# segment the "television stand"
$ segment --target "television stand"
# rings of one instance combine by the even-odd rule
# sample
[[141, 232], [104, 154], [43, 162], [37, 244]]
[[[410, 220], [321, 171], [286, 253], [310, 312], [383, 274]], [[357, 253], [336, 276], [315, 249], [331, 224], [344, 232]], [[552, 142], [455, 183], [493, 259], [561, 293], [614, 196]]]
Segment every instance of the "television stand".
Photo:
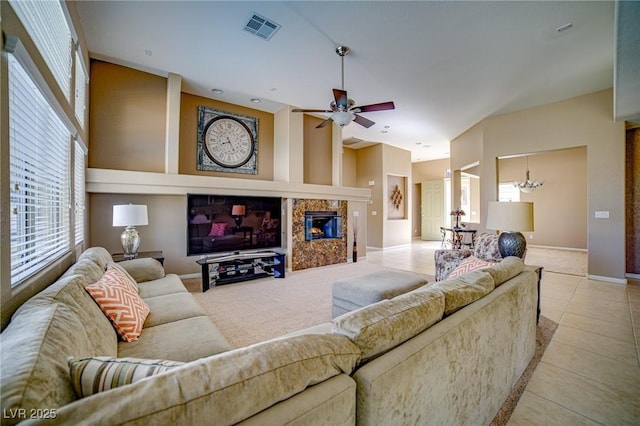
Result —
[[237, 252], [205, 257], [201, 258], [196, 261], [201, 267], [203, 292], [205, 292], [213, 285], [220, 285], [227, 284], [270, 276], [277, 278], [285, 278], [285, 254], [271, 250], [264, 251], [250, 252], [241, 253]]

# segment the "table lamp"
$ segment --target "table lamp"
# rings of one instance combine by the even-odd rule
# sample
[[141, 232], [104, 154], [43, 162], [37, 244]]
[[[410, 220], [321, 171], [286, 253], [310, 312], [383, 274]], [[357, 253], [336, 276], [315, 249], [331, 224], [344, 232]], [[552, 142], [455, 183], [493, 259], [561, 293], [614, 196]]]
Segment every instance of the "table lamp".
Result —
[[236, 224], [236, 228], [239, 228], [241, 224], [246, 211], [244, 210], [246, 210], [244, 205], [233, 205], [231, 214], [233, 217]]
[[125, 230], [121, 233], [121, 242], [125, 259], [132, 259], [136, 257], [140, 243], [140, 236], [134, 226], [148, 225], [147, 205], [137, 205], [130, 204], [126, 205], [113, 205], [113, 226], [126, 226]]
[[524, 259], [526, 251], [526, 239], [520, 231], [529, 232], [534, 230], [533, 202], [505, 202], [489, 201], [488, 206], [487, 221], [486, 228], [501, 231], [498, 242], [499, 250], [502, 257], [512, 256], [516, 256]]

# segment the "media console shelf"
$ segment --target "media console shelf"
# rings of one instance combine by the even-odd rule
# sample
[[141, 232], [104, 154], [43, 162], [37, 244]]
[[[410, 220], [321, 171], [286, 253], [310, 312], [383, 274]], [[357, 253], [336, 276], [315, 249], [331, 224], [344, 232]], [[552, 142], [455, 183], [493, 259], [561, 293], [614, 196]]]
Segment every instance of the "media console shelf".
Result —
[[207, 291], [212, 285], [220, 285], [270, 276], [277, 278], [285, 278], [285, 254], [275, 251], [267, 251], [250, 252], [242, 253], [238, 252], [200, 258], [196, 262], [201, 265], [203, 292]]

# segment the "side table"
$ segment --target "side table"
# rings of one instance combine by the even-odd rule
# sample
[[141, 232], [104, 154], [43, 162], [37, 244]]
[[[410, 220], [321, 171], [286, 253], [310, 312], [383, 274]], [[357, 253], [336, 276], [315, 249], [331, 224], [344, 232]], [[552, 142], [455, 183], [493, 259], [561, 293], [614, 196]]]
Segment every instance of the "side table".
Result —
[[[164, 266], [164, 256], [162, 251], [148, 251], [146, 252], [138, 252], [136, 258], [152, 258], [158, 261]], [[112, 258], [114, 262], [122, 262], [120, 261], [131, 260], [125, 258], [123, 253], [113, 253]]]

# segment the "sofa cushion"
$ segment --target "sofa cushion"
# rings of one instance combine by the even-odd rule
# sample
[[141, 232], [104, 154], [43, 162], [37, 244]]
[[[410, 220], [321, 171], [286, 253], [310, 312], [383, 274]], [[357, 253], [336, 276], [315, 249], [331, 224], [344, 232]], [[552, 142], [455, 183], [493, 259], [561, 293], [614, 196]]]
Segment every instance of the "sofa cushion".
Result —
[[130, 357], [156, 359], [154, 358], [186, 362], [231, 350], [232, 347], [207, 316], [198, 316], [142, 329], [139, 339], [133, 342], [118, 342], [118, 357]]
[[474, 257], [473, 255], [466, 258], [449, 274], [448, 278], [453, 278], [471, 271], [476, 270], [483, 269], [493, 265], [495, 263]]
[[55, 303], [60, 303], [67, 306], [83, 325], [88, 339], [86, 343], [92, 348], [91, 355], [97, 354], [104, 355], [117, 355], [117, 335], [110, 321], [91, 297], [85, 290], [83, 277], [78, 275], [71, 275], [62, 278], [40, 292], [26, 302], [14, 313], [13, 318], [25, 310], [35, 309]]
[[122, 268], [126, 270], [135, 281], [139, 283], [160, 279], [165, 276], [165, 271], [163, 265], [158, 260], [151, 258], [138, 258], [117, 262]]
[[81, 259], [69, 267], [61, 277], [66, 277], [72, 275], [80, 275], [82, 279], [85, 286], [93, 283], [97, 281], [101, 278], [104, 273], [104, 268], [102, 268], [92, 260], [88, 259]]
[[79, 256], [78, 260], [88, 259], [92, 261], [98, 265], [102, 270], [106, 270], [107, 263], [112, 262], [113, 260], [109, 252], [105, 248], [101, 247], [91, 247], [86, 250]]
[[510, 256], [484, 270], [487, 272], [493, 277], [496, 287], [517, 275], [524, 269], [524, 262], [520, 257]]
[[210, 232], [207, 236], [219, 237], [224, 236], [228, 225], [226, 222], [215, 222], [211, 224], [211, 228]]
[[87, 357], [97, 355], [91, 345], [83, 323], [70, 307], [61, 303], [50, 303], [45, 305], [33, 304], [26, 309], [21, 310], [12, 320], [0, 336], [0, 347], [1, 367], [0, 371], [1, 405], [3, 410], [25, 409], [28, 414], [31, 410], [54, 409], [73, 402], [77, 397], [69, 379], [69, 372], [67, 360], [69, 356]]
[[151, 297], [153, 297], [177, 293], [184, 293], [188, 292], [184, 285], [178, 276], [174, 274], [168, 274], [162, 278], [151, 281], [138, 282], [139, 295], [144, 299]]
[[141, 332], [145, 320], [149, 312], [149, 307], [139, 295], [134, 287], [130, 284], [129, 279], [116, 268], [109, 266], [101, 279], [97, 282], [86, 287], [86, 291], [92, 296], [112, 323], [117, 332], [124, 341], [131, 342], [137, 340]]
[[445, 315], [449, 315], [469, 304], [483, 297], [495, 288], [494, 282], [492, 276], [484, 270], [476, 270], [454, 278], [438, 282], [428, 287], [437, 289], [444, 293], [445, 303], [444, 311]]
[[200, 316], [205, 316], [206, 314], [202, 308], [191, 294], [187, 292], [152, 297], [144, 299], [145, 303], [149, 306], [150, 312], [144, 323], [144, 328], [151, 327], [188, 318]]
[[401, 295], [389, 300], [384, 300], [338, 317], [333, 320], [333, 332], [349, 337], [361, 350], [363, 360], [370, 359], [398, 345], [420, 333], [441, 319], [445, 308], [445, 298], [441, 292], [430, 287], [425, 288]]
[[78, 396], [83, 397], [124, 385], [130, 384], [154, 375], [159, 374], [185, 364], [181, 362], [132, 358], [93, 357], [79, 359], [69, 358], [69, 366], [72, 384]]

